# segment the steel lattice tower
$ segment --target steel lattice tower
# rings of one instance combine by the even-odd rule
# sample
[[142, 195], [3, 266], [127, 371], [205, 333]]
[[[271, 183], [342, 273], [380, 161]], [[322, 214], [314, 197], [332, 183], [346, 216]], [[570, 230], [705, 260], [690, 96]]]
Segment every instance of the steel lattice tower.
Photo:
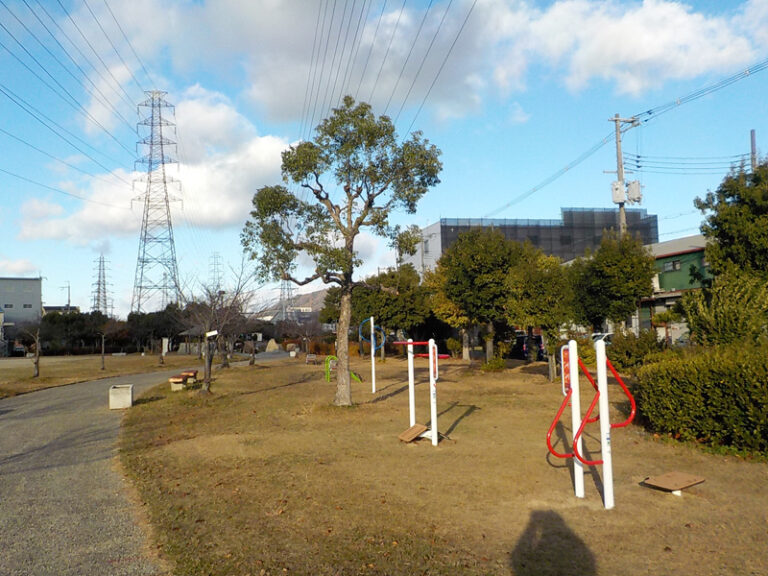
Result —
[[98, 267], [97, 280], [94, 285], [93, 300], [91, 311], [97, 312], [96, 311], [103, 313], [105, 315], [109, 315], [109, 305], [107, 292], [106, 271], [104, 255], [101, 254], [98, 261]]
[[167, 92], [153, 90], [146, 93], [150, 98], [138, 105], [150, 109], [150, 115], [138, 124], [139, 130], [149, 128], [149, 134], [138, 142], [146, 147], [147, 153], [135, 163], [146, 164], [146, 189], [139, 198], [143, 200], [143, 217], [131, 309], [135, 313], [156, 310], [169, 301], [178, 301], [180, 295], [176, 257], [170, 211], [168, 185], [178, 183], [166, 174], [166, 165], [177, 161], [170, 152], [175, 150], [176, 142], [167, 136], [175, 136], [175, 124], [165, 116], [173, 116], [174, 107], [163, 99]]

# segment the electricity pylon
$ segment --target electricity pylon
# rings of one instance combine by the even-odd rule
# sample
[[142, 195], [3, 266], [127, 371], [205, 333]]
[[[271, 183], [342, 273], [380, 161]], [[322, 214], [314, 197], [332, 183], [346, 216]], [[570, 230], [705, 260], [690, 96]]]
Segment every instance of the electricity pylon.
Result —
[[109, 315], [109, 304], [107, 291], [106, 272], [105, 259], [103, 254], [101, 254], [98, 261], [97, 282], [94, 284], [93, 299], [91, 310], [95, 312], [97, 311], [102, 313], [105, 315]]
[[167, 136], [175, 136], [175, 125], [167, 116], [173, 116], [173, 106], [164, 100], [166, 92], [155, 90], [146, 92], [149, 98], [138, 106], [150, 108], [150, 115], [139, 123], [139, 127], [149, 127], [149, 134], [138, 142], [147, 148], [147, 153], [135, 163], [146, 164], [145, 190], [139, 197], [143, 202], [143, 215], [131, 310], [135, 312], [155, 311], [169, 299], [178, 301], [180, 297], [177, 264], [169, 204], [171, 199], [168, 192], [168, 185], [178, 183], [166, 174], [166, 165], [177, 162], [170, 151], [175, 151], [176, 142]]

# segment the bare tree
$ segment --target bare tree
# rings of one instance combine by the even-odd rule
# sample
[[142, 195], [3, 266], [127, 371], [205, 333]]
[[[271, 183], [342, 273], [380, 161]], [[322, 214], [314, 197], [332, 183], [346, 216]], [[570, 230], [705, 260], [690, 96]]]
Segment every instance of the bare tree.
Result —
[[223, 367], [229, 367], [228, 356], [235, 338], [245, 327], [245, 312], [255, 290], [252, 284], [252, 276], [247, 270], [243, 261], [238, 271], [233, 269], [233, 282], [227, 288], [220, 284], [202, 286], [199, 295], [186, 298], [185, 311], [188, 323], [206, 336], [206, 345], [202, 393], [210, 392], [213, 357], [217, 350], [221, 358]]

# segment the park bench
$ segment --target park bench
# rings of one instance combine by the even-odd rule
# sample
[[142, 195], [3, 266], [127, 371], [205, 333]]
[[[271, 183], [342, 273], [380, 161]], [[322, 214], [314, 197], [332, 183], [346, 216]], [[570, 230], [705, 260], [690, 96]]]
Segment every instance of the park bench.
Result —
[[186, 376], [187, 378], [192, 380], [192, 384], [197, 382], [197, 378], [198, 370], [187, 370], [181, 372], [181, 376]]
[[188, 376], [183, 373], [169, 377], [168, 380], [171, 385], [171, 391], [179, 391], [185, 389], [186, 387]]
[[305, 363], [308, 364], [317, 364], [318, 358], [317, 359], [317, 354], [312, 353], [308, 353], [307, 355], [306, 353]]

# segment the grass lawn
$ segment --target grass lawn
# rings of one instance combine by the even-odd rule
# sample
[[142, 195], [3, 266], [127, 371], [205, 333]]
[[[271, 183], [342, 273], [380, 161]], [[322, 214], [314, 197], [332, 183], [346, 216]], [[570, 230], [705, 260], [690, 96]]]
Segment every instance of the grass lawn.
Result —
[[[301, 360], [235, 368], [219, 373], [208, 397], [193, 391], [171, 393], [167, 385], [155, 388], [126, 414], [120, 440], [121, 462], [145, 503], [157, 547], [179, 575], [513, 574], [518, 576], [575, 575], [768, 575], [768, 464], [708, 453], [648, 435], [638, 426], [614, 430], [612, 438], [616, 508], [607, 512], [601, 504], [600, 467], [586, 474], [586, 499], [574, 498], [569, 462], [548, 457], [544, 436], [561, 401], [560, 385], [547, 382], [544, 364], [518, 365], [501, 373], [483, 374], [455, 361], [442, 361], [438, 387], [439, 429], [447, 435], [436, 448], [427, 439], [406, 445], [396, 438], [409, 426], [406, 361], [390, 359], [377, 367], [378, 393], [371, 394], [369, 362], [357, 359], [354, 366], [365, 382], [353, 384], [354, 408], [332, 407], [335, 383], [325, 383], [322, 366], [305, 365]], [[706, 481], [677, 496], [639, 486], [646, 477], [675, 470], [704, 477]], [[417, 367], [417, 421], [427, 423], [429, 412], [426, 360]], [[588, 426], [585, 447], [592, 457], [599, 457], [598, 424]], [[613, 385], [614, 422], [621, 418], [618, 386]], [[562, 423], [570, 437], [569, 416]]]
[[200, 363], [195, 356], [170, 354], [166, 356], [164, 365], [159, 365], [160, 355], [147, 355], [134, 354], [123, 356], [105, 356], [105, 370], [101, 370], [101, 355], [65, 356], [44, 356], [40, 358], [40, 376], [33, 379], [33, 358], [0, 358], [0, 398], [6, 397], [52, 387], [97, 379], [122, 375], [144, 373], [168, 369], [196, 366]]

